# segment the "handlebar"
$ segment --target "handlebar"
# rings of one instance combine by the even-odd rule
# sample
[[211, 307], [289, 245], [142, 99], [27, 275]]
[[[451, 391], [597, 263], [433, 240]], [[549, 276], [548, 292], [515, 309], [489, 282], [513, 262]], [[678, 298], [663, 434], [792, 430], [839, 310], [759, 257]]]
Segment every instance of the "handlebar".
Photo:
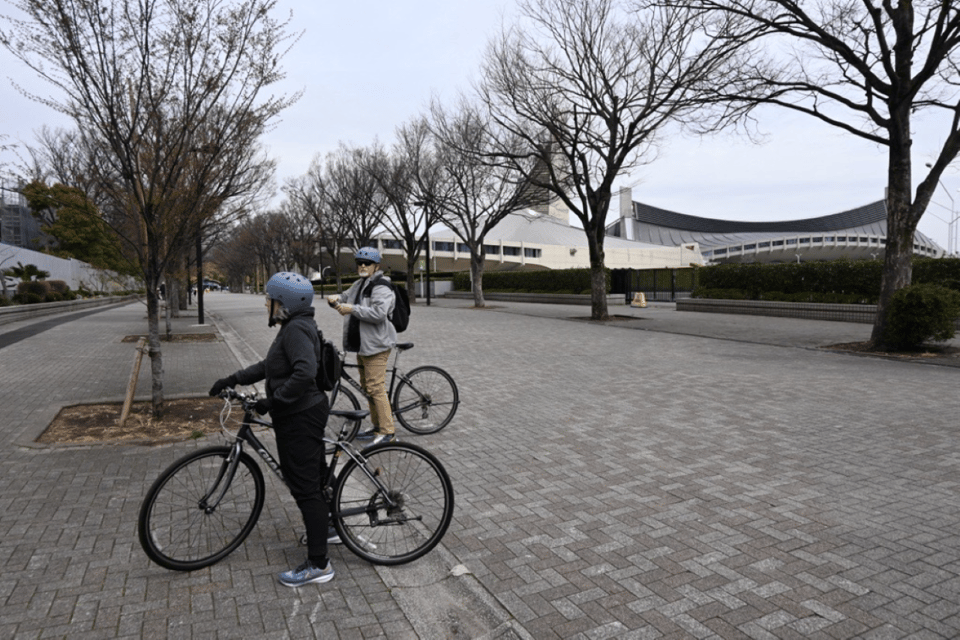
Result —
[[[219, 397], [227, 401], [236, 400], [240, 402], [242, 407], [245, 412], [253, 412], [257, 401], [257, 397], [255, 392], [251, 394], [245, 394], [233, 388], [227, 388], [220, 392]], [[369, 416], [369, 410], [360, 410], [356, 411], [342, 410], [335, 410], [331, 409], [329, 415], [343, 417], [352, 420], [361, 420]]]

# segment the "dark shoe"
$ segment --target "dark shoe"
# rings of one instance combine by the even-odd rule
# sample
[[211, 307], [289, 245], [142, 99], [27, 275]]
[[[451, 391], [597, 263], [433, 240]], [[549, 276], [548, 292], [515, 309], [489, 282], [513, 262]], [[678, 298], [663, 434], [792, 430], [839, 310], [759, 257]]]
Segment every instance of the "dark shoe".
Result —
[[378, 444], [388, 442], [397, 442], [398, 440], [395, 434], [377, 434], [373, 439], [371, 444]]
[[331, 526], [328, 529], [327, 544], [342, 544], [342, 541], [340, 537], [335, 528]]
[[359, 433], [355, 438], [355, 440], [371, 440], [375, 438], [377, 434], [376, 429], [372, 429]]

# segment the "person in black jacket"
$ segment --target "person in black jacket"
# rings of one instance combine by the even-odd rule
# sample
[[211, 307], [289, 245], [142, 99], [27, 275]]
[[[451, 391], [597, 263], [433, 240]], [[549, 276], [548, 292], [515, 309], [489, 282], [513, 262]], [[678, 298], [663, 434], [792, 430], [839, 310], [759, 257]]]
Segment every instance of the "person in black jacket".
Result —
[[210, 390], [210, 395], [215, 396], [230, 386], [252, 384], [261, 380], [266, 380], [266, 397], [256, 402], [256, 411], [261, 414], [269, 412], [272, 418], [282, 472], [303, 517], [307, 535], [308, 559], [296, 568], [279, 574], [278, 579], [284, 585], [293, 587], [330, 581], [336, 574], [327, 556], [329, 524], [328, 507], [323, 495], [323, 483], [326, 470], [325, 449], [323, 437], [329, 411], [328, 398], [317, 388], [315, 380], [319, 363], [320, 348], [312, 304], [314, 291], [309, 280], [297, 273], [281, 272], [272, 276], [266, 286], [269, 327], [279, 324], [280, 328], [264, 360], [217, 381]]

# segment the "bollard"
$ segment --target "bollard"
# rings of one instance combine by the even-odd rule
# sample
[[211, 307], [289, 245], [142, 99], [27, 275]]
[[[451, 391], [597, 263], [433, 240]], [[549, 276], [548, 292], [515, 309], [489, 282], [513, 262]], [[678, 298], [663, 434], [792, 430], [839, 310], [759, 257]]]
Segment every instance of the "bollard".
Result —
[[630, 305], [632, 307], [646, 308], [647, 304], [644, 293], [640, 292], [636, 292]]

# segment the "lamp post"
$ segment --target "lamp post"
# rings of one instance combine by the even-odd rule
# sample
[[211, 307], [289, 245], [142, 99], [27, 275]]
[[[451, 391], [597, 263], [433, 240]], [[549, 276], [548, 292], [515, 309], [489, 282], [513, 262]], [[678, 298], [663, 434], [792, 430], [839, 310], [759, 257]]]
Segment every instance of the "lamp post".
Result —
[[[947, 254], [951, 256], [955, 254], [959, 250], [956, 234], [956, 223], [960, 218], [960, 214], [956, 214], [956, 207], [954, 199], [949, 190], [938, 177], [938, 183], [951, 201], [950, 214], [950, 219], [948, 223], [948, 241]], [[932, 163], [926, 163], [926, 168], [932, 168]]]
[[426, 301], [427, 307], [431, 305], [430, 267], [430, 229], [431, 221], [430, 210], [428, 204], [428, 200], [413, 201], [412, 205], [424, 208], [425, 212], [426, 232], [425, 231], [426, 249], [426, 268], [425, 272], [426, 280]]

